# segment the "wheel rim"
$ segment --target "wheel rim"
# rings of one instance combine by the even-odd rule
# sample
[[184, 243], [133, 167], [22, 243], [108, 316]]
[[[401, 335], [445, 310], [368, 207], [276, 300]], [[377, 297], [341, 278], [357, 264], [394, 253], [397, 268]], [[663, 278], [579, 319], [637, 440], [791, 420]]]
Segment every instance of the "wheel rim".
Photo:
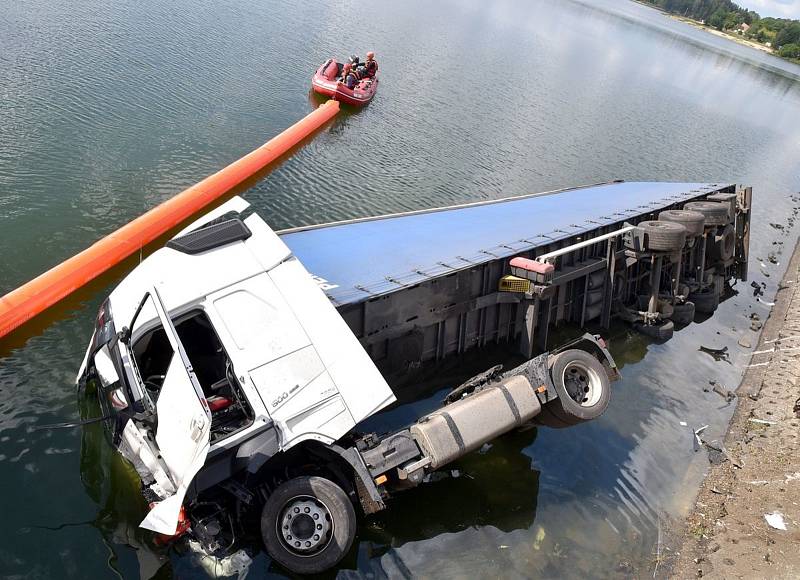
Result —
[[285, 547], [292, 553], [299, 556], [309, 557], [315, 555], [326, 548], [332, 539], [334, 526], [330, 511], [326, 505], [316, 497], [304, 495], [293, 497], [284, 504], [276, 523], [278, 535]]
[[578, 361], [574, 361], [566, 365], [563, 372], [562, 379], [564, 385], [567, 392], [572, 399], [582, 407], [590, 407], [595, 405], [600, 400], [602, 392], [602, 382], [598, 373], [593, 369], [585, 365]]

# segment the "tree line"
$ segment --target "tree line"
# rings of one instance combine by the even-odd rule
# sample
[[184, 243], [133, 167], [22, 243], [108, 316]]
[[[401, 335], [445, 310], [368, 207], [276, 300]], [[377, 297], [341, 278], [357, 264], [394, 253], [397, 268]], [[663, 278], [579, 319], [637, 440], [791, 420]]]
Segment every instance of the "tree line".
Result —
[[800, 58], [800, 21], [767, 17], [762, 19], [757, 12], [743, 8], [729, 0], [643, 0], [665, 11], [699, 21], [709, 26], [725, 32], [739, 31], [743, 37], [765, 44], [769, 43], [779, 56], [796, 60]]

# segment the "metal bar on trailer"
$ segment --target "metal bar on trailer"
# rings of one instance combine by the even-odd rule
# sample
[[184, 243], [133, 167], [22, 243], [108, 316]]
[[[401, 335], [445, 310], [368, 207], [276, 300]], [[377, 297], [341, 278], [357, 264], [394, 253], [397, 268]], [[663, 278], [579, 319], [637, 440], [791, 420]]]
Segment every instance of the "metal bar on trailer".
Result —
[[602, 241], [615, 238], [629, 231], [636, 229], [636, 226], [626, 226], [618, 230], [582, 241], [577, 243], [542, 255], [537, 257], [536, 260], [540, 262], [546, 262], [563, 255], [588, 246], [593, 245]]

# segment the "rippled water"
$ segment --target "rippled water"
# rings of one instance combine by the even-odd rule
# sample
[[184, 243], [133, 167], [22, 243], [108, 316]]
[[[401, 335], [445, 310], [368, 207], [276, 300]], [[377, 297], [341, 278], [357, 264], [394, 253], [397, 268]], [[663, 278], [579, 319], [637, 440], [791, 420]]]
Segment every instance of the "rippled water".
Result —
[[[276, 134], [314, 107], [308, 93], [310, 72], [326, 57], [376, 49], [381, 65], [381, 91], [369, 108], [348, 112], [244, 195], [275, 228], [482, 199], [613, 179], [741, 182], [755, 186], [751, 280], [766, 284], [765, 300], [771, 300], [796, 236], [791, 195], [800, 191], [800, 68], [685, 26], [626, 0], [598, 0], [590, 5], [567, 2], [320, 3], [252, 2], [187, 3], [26, 0], [3, 5], [0, 39], [0, 293], [9, 290]], [[742, 283], [712, 319], [689, 326], [664, 345], [655, 345], [621, 327], [613, 330], [613, 350], [624, 371], [608, 412], [597, 422], [564, 431], [541, 429], [510, 435], [453, 466], [457, 474], [397, 497], [390, 510], [367, 520], [341, 574], [544, 577], [652, 576], [664, 528], [689, 508], [707, 460], [692, 451], [691, 429], [709, 423], [708, 435], [720, 437], [734, 408], [705, 387], [710, 379], [735, 388], [749, 357], [736, 341], [743, 334], [751, 336], [749, 314], [769, 312]], [[51, 431], [37, 427], [79, 416], [72, 381], [90, 334], [95, 308], [128, 263], [0, 345], [0, 575], [39, 577], [202, 576], [202, 570], [183, 553], [155, 549], [136, 526], [143, 513], [129, 469], [100, 442], [97, 428]], [[398, 424], [436, 403], [437, 395], [382, 416], [383, 425]], [[261, 553], [250, 577], [282, 573]], [[728, 360], [716, 360], [698, 348], [728, 348]], [[767, 262], [769, 252], [778, 252], [778, 265]]]

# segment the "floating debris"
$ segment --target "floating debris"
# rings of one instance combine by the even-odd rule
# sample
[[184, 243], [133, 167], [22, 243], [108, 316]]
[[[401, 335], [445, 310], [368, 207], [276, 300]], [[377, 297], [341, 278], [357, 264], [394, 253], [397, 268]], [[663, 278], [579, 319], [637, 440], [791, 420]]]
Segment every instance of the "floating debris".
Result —
[[723, 397], [729, 403], [735, 399], [736, 395], [716, 382], [713, 387], [713, 391]]
[[698, 350], [707, 354], [712, 357], [716, 361], [722, 361], [730, 363], [728, 350], [727, 346], [718, 349], [707, 347], [701, 345]]
[[703, 445], [704, 443], [700, 436], [710, 425], [705, 425], [695, 430], [694, 431], [694, 452], [698, 451]]
[[546, 536], [546, 532], [542, 526], [539, 526], [536, 533], [534, 540], [533, 547], [536, 550], [540, 550], [542, 544]]

